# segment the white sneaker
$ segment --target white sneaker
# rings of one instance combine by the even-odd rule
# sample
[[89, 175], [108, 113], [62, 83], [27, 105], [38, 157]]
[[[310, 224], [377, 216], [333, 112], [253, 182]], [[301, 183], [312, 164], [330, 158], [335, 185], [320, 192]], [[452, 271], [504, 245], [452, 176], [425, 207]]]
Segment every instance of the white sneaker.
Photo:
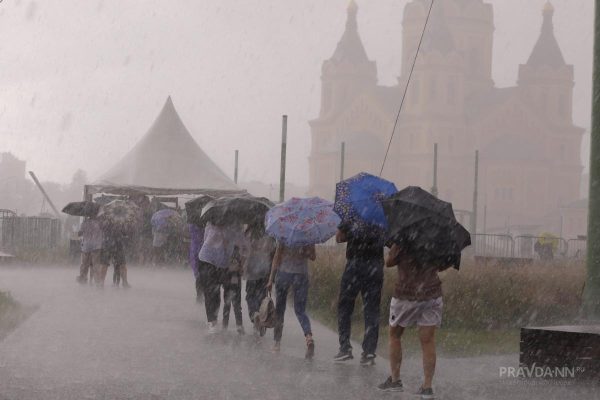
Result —
[[211, 335], [218, 333], [217, 323], [215, 322], [208, 322], [208, 334]]

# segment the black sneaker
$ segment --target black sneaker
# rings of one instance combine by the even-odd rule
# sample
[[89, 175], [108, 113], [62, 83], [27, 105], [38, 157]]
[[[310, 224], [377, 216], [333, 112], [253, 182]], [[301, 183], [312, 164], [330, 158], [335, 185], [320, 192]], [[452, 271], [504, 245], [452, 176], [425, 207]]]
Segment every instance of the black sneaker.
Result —
[[403, 385], [401, 380], [396, 381], [398, 382], [394, 382], [393, 383], [391, 375], [385, 382], [377, 386], [378, 390], [389, 392], [402, 392], [403, 390]]
[[435, 399], [435, 397], [432, 388], [424, 389], [426, 388], [421, 387], [417, 393], [415, 394], [419, 396], [420, 396], [422, 400], [430, 400]]
[[340, 351], [334, 358], [334, 362], [339, 363], [354, 359], [353, 358], [352, 351], [350, 350], [345, 351], [341, 350]]
[[360, 361], [360, 365], [363, 366], [373, 366], [375, 365], [375, 361], [376, 355], [371, 353], [362, 353]]

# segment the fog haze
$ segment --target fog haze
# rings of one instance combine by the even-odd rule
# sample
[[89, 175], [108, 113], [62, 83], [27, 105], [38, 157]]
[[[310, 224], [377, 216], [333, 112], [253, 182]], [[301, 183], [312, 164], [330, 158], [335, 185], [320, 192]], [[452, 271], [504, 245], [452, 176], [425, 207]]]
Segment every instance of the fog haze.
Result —
[[[320, 73], [322, 61], [330, 57], [345, 27], [347, 0], [261, 1], [222, 0], [190, 1], [96, 1], [54, 0], [38, 1], [6, 0], [0, 3], [1, 66], [0, 151], [12, 151], [43, 179], [68, 182], [76, 168], [84, 168], [93, 180], [113, 165], [145, 134], [169, 94], [192, 136], [226, 173], [232, 176], [234, 149], [240, 149], [240, 180], [278, 181], [280, 115], [289, 114], [289, 181], [306, 185], [310, 142], [308, 121], [318, 115], [320, 96]], [[542, 20], [542, 0], [492, 0], [495, 15], [494, 78], [498, 87], [514, 85], [519, 63], [525, 63], [538, 36]], [[574, 119], [577, 125], [588, 128], [590, 117], [593, 2], [553, 0], [555, 32], [567, 63], [575, 65]], [[369, 57], [377, 63], [380, 84], [393, 85], [400, 74], [402, 13], [407, 1], [359, 1], [359, 30]]]

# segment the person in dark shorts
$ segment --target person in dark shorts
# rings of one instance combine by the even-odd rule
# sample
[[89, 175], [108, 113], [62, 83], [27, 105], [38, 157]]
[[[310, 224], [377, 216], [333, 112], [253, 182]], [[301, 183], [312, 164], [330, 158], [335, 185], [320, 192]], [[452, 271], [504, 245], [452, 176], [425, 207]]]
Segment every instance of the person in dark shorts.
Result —
[[346, 253], [347, 263], [341, 279], [338, 306], [338, 328], [340, 349], [338, 354], [334, 357], [334, 362], [343, 362], [353, 359], [352, 348], [350, 341], [351, 335], [351, 321], [357, 295], [361, 295], [363, 304], [365, 331], [362, 345], [361, 366], [374, 365], [379, 334], [381, 293], [383, 284], [384, 242], [381, 230], [374, 229], [369, 232], [357, 233], [352, 231], [349, 225], [341, 224], [335, 237], [338, 243], [347, 242]]
[[102, 266], [99, 281], [100, 286], [103, 286], [109, 265], [112, 263], [115, 270], [113, 277], [113, 285], [118, 286], [121, 281], [124, 288], [129, 288], [130, 286], [128, 282], [126, 261], [124, 244], [125, 236], [123, 233], [113, 229], [106, 229], [104, 232], [104, 242], [101, 259]]

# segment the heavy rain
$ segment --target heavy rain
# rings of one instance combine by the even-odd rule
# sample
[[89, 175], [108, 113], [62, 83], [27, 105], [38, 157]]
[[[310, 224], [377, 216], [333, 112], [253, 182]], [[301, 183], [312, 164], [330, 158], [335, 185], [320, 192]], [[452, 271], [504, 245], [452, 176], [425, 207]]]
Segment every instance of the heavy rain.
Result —
[[0, 150], [0, 400], [75, 399], [453, 399], [460, 400], [600, 399], [600, 29], [600, 1], [559, 0], [262, 0], [146, 1], [0, 0], [1, 65]]

